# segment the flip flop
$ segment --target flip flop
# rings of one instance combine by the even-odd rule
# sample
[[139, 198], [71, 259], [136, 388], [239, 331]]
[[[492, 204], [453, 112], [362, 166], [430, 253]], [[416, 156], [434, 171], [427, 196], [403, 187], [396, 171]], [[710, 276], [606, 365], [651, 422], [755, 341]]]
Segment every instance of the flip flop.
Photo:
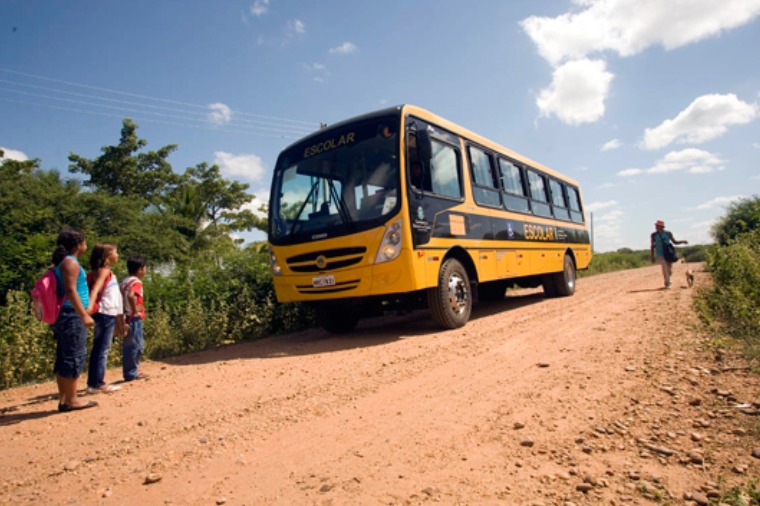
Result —
[[58, 407], [59, 412], [67, 412], [86, 409], [91, 408], [98, 406], [98, 403], [95, 401], [90, 401], [84, 405], [78, 406], [73, 406], [66, 404], [59, 404]]

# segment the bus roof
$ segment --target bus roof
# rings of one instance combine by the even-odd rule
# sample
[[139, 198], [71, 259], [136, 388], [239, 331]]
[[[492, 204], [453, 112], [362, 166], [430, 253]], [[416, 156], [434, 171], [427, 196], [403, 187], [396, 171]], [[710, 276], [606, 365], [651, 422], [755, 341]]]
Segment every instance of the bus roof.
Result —
[[[327, 126], [326, 129], [339, 128], [358, 121], [369, 120], [376, 117], [391, 116], [400, 116], [408, 114], [412, 114], [441, 127], [478, 144], [504, 154], [515, 160], [522, 162], [547, 174], [575, 185], [579, 186], [577, 181], [532, 159], [505, 147], [504, 146], [423, 108], [410, 104], [402, 104], [400, 105], [378, 110], [349, 118]], [[318, 130], [288, 145], [283, 151], [291, 148], [311, 138], [321, 134], [324, 130]]]

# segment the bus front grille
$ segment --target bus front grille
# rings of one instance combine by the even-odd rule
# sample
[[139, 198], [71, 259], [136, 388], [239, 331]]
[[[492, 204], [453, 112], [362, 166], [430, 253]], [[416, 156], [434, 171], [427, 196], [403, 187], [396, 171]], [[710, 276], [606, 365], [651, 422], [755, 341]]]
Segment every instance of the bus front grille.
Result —
[[299, 273], [312, 273], [329, 271], [347, 267], [358, 264], [363, 260], [366, 253], [366, 247], [354, 247], [350, 248], [341, 248], [317, 251], [312, 252], [287, 258], [286, 263], [288, 267], [292, 272]]

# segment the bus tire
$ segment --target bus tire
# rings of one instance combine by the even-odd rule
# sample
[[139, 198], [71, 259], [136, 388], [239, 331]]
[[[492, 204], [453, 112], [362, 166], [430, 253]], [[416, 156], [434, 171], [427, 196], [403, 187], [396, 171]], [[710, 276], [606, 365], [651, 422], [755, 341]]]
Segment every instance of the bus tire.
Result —
[[547, 274], [542, 276], [541, 279], [544, 292], [546, 297], [558, 297], [556, 278], [559, 274]]
[[556, 292], [557, 296], [570, 296], [575, 293], [576, 281], [576, 267], [573, 258], [567, 254], [564, 257], [563, 268], [562, 272], [554, 274]]
[[341, 311], [331, 308], [316, 308], [316, 318], [319, 325], [325, 330], [334, 334], [344, 334], [353, 331], [359, 322], [360, 317], [356, 312], [346, 311]]
[[427, 290], [428, 305], [433, 319], [440, 327], [452, 329], [464, 326], [470, 318], [472, 307], [472, 294], [470, 281], [466, 270], [460, 262], [453, 258], [448, 258], [442, 265], [439, 273], [437, 286]]

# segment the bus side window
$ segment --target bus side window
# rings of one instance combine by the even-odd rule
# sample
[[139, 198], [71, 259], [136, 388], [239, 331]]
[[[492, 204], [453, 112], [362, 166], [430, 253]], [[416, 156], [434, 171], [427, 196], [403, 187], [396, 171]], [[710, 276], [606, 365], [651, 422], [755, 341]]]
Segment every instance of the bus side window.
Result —
[[551, 208], [548, 203], [549, 202], [546, 190], [545, 177], [533, 170], [527, 170], [531, 202], [531, 206], [534, 214], [538, 216], [548, 217], [552, 217]]
[[434, 140], [432, 143], [432, 156], [430, 162], [430, 171], [432, 192], [457, 199], [461, 199], [463, 195], [460, 176], [458, 151], [451, 146]]
[[570, 213], [572, 221], [578, 223], [583, 223], [584, 219], [582, 211], [580, 204], [580, 200], [578, 192], [576, 188], [570, 186], [566, 186], [570, 209]]
[[470, 146], [468, 149], [472, 174], [474, 199], [477, 204], [495, 207], [501, 207], [500, 194], [498, 188], [498, 184], [494, 176], [492, 165], [491, 156], [485, 152], [477, 148]]
[[570, 220], [570, 218], [563, 187], [559, 182], [553, 179], [549, 179], [549, 187], [551, 195], [552, 204], [554, 215], [556, 218], [564, 220]]
[[499, 157], [498, 161], [502, 187], [504, 193], [503, 197], [505, 209], [521, 212], [530, 212], [529, 203], [525, 191], [523, 172], [519, 167], [505, 159]]

